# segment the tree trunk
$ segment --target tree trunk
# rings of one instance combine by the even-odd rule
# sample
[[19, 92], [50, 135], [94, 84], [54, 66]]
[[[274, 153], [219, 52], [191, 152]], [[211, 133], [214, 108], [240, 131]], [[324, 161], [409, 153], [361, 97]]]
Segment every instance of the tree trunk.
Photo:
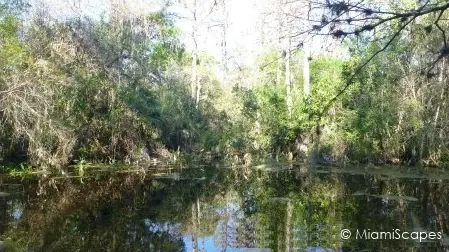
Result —
[[197, 79], [196, 84], [196, 98], [195, 100], [196, 108], [198, 108], [199, 100], [200, 102], [201, 88], [201, 84]]
[[276, 80], [276, 86], [280, 86], [281, 84], [281, 76], [282, 72], [281, 68], [282, 60], [282, 55], [279, 51], [278, 49], [277, 65], [276, 76], [277, 77]]
[[292, 223], [293, 207], [292, 203], [290, 200], [287, 202], [286, 215], [286, 224], [285, 229], [286, 227], [285, 234], [285, 251], [287, 252], [291, 251], [291, 239], [292, 233], [291, 235], [292, 227]]
[[191, 79], [191, 93], [192, 99], [195, 99], [195, 95], [197, 83], [197, 53], [196, 49], [194, 49], [192, 55], [192, 62]]
[[191, 206], [192, 216], [192, 251], [194, 252], [198, 251], [198, 239], [197, 224], [198, 220], [196, 210], [196, 204], [194, 203], [193, 202]]
[[[310, 102], [310, 69], [309, 62], [310, 54], [310, 50], [308, 41], [304, 41], [303, 44], [304, 57], [303, 60], [303, 81], [304, 93], [307, 109], [309, 108]], [[310, 4], [304, 13], [304, 25], [303, 23], [304, 28], [308, 27], [308, 12], [310, 9]]]
[[304, 50], [303, 69], [303, 82], [304, 94], [306, 101], [307, 105], [309, 105], [310, 99], [310, 74], [309, 59], [310, 55], [308, 45], [309, 44], [305, 42], [304, 45]]
[[197, 23], [197, 1], [193, 0], [193, 7], [192, 12], [193, 18], [192, 23], [193, 21], [192, 28], [192, 37], [193, 45], [192, 56], [191, 77], [191, 96], [197, 103], [196, 97], [197, 83], [197, 66], [198, 56], [197, 35], [198, 30]]
[[227, 39], [229, 23], [229, 13], [225, 1], [224, 1], [220, 4], [222, 4], [222, 13], [223, 17], [221, 21], [221, 25], [222, 31], [221, 29], [222, 35], [221, 41], [222, 59], [222, 79], [223, 83], [227, 83], [228, 77], [228, 56]]
[[282, 40], [281, 42], [283, 24], [282, 21], [282, 16], [281, 1], [278, 1], [276, 8], [276, 17], [278, 21], [277, 32], [277, 60], [276, 85], [279, 87], [281, 84], [281, 79], [282, 71], [281, 67], [283, 62], [282, 47]]
[[223, 82], [225, 82], [226, 84], [228, 73], [228, 64], [227, 60], [228, 56], [227, 45], [227, 24], [224, 24], [222, 30], [223, 35], [222, 42], [222, 61], [223, 67], [222, 65], [223, 77]]
[[291, 53], [290, 50], [290, 45], [291, 41], [290, 38], [286, 38], [285, 55], [285, 78], [286, 94], [288, 117], [290, 120], [292, 117], [292, 110], [293, 104], [291, 92], [291, 83], [290, 64]]

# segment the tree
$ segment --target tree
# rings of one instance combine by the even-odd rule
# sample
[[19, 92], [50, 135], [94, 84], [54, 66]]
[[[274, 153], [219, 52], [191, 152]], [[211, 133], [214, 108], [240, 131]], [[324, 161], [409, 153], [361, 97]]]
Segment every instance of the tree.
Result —
[[198, 75], [197, 70], [199, 62], [199, 51], [198, 46], [201, 35], [200, 33], [204, 27], [204, 24], [210, 20], [211, 16], [216, 10], [218, 6], [219, 2], [215, 0], [183, 0], [183, 7], [189, 12], [188, 19], [191, 23], [191, 30], [192, 52], [191, 75], [191, 91], [192, 99], [194, 100], [197, 107], [200, 99], [201, 91], [201, 84], [198, 80]]
[[[445, 12], [449, 9], [449, 3], [443, 1], [435, 0], [411, 2], [397, 2], [389, 4], [382, 1], [376, 2], [331, 0], [312, 2], [312, 9], [314, 13], [310, 19], [311, 25], [307, 31], [303, 31], [296, 34], [309, 33], [313, 35], [331, 35], [334, 37], [342, 39], [352, 35], [361, 37], [367, 34], [372, 34], [377, 31], [383, 35], [377, 37], [373, 36], [367, 40], [372, 41], [380, 40], [383, 42], [381, 47], [373, 53], [354, 70], [354, 74], [348, 79], [346, 86], [341, 89], [324, 107], [319, 116], [320, 117], [324, 114], [335, 100], [345, 92], [352, 83], [355, 75], [359, 74], [366, 65], [377, 56], [384, 51], [397, 39], [401, 37], [404, 33], [411, 32], [410, 27], [413, 23], [418, 23], [427, 18], [431, 20], [423, 29], [428, 33], [438, 33], [440, 37], [440, 49], [433, 51], [434, 59], [427, 64], [423, 72], [427, 77], [432, 77], [435, 64], [448, 55], [449, 55], [444, 17]], [[384, 33], [385, 29], [389, 31]]]

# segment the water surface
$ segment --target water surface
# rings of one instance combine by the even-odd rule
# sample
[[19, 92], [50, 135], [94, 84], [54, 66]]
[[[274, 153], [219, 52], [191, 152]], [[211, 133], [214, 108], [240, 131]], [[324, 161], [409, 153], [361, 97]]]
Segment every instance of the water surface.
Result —
[[[0, 236], [2, 240], [0, 247], [8, 251], [445, 251], [449, 244], [448, 232], [449, 216], [449, 174], [441, 171], [401, 167], [325, 167], [290, 164], [254, 166], [248, 174], [240, 167], [231, 168], [218, 164], [203, 164], [199, 167], [163, 173], [142, 170], [124, 171], [90, 171], [82, 178], [74, 176], [53, 178], [40, 176], [21, 178], [4, 176], [0, 178]], [[425, 240], [401, 239], [355, 239], [356, 229], [370, 232], [399, 230], [403, 232], [442, 232], [442, 239]], [[341, 229], [349, 229], [353, 236], [346, 240], [340, 239]]]

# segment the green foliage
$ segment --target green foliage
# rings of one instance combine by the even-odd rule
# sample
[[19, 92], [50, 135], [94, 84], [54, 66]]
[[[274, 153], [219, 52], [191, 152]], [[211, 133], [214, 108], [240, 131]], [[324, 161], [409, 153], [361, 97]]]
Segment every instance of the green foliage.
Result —
[[32, 167], [29, 164], [25, 163], [21, 163], [17, 165], [4, 165], [0, 166], [0, 173], [6, 173], [12, 176], [25, 176], [30, 175], [34, 171]]
[[[282, 60], [277, 60], [276, 55], [272, 50], [266, 54], [259, 57], [261, 67], [253, 88], [242, 88], [235, 90], [242, 104], [242, 114], [235, 126], [234, 131], [239, 132], [235, 137], [235, 148], [239, 150], [267, 152], [271, 153], [293, 151], [297, 140], [305, 138], [317, 123], [315, 115], [322, 109], [322, 105], [333, 96], [342, 84], [341, 71], [344, 64], [340, 60], [322, 57], [312, 61], [311, 70], [311, 98], [307, 104], [303, 91], [302, 70], [296, 66], [292, 68], [293, 76], [293, 83], [292, 94], [294, 103], [292, 118], [289, 118], [286, 103], [285, 82], [276, 83], [276, 75], [279, 68], [283, 71], [283, 65], [278, 68], [277, 64], [283, 64]], [[297, 53], [292, 58], [292, 62], [301, 62], [303, 54]]]
[[[0, 56], [2, 66], [0, 76], [0, 98], [4, 95], [6, 107], [1, 115], [2, 139], [1, 151], [5, 160], [13, 159], [7, 155], [25, 156], [35, 168], [42, 169], [53, 167], [61, 168], [74, 160], [87, 160], [113, 163], [118, 160], [130, 161], [151, 155], [161, 155], [167, 150], [198, 151], [202, 149], [211, 150], [216, 148], [221, 140], [221, 135], [225, 122], [226, 114], [217, 112], [212, 100], [221, 99], [220, 86], [210, 69], [215, 60], [205, 55], [200, 56], [199, 78], [202, 85], [201, 105], [196, 106], [190, 96], [188, 80], [182, 73], [187, 58], [179, 39], [179, 32], [167, 13], [159, 12], [137, 21], [132, 19], [117, 23], [81, 19], [69, 20], [65, 23], [32, 23], [22, 28], [17, 18], [10, 16], [1, 19], [0, 26]], [[29, 94], [28, 98], [22, 99], [23, 94]], [[19, 37], [19, 32], [27, 35]]]
[[[0, 15], [0, 156], [3, 162], [28, 162], [36, 169], [61, 168], [77, 160], [83, 160], [114, 163], [118, 161], [131, 162], [157, 157], [170, 158], [170, 152], [198, 153], [211, 152], [218, 154], [253, 152], [263, 155], [294, 152], [329, 160], [354, 160], [379, 163], [400, 159], [415, 163], [421, 161], [435, 165], [445, 160], [447, 145], [445, 122], [449, 121], [447, 107], [447, 60], [443, 58], [436, 62], [427, 55], [441, 46], [441, 40], [433, 30], [434, 20], [426, 15], [406, 28], [401, 35], [389, 43], [389, 47], [357, 73], [358, 67], [384, 47], [386, 38], [394, 34], [400, 23], [391, 22], [391, 26], [378, 32], [375, 41], [363, 35], [347, 43], [350, 56], [346, 61], [317, 54], [310, 62], [310, 96], [304, 95], [303, 70], [305, 52], [293, 51], [290, 60], [291, 85], [289, 95], [285, 86], [286, 60], [282, 52], [268, 46], [253, 65], [231, 70], [223, 81], [215, 76], [215, 68], [220, 63], [207, 54], [199, 53], [196, 68], [200, 93], [198, 105], [192, 95], [191, 84], [191, 61], [193, 56], [186, 53], [175, 20], [165, 10], [143, 17], [109, 21], [77, 17], [63, 21], [49, 22], [43, 19], [21, 22], [21, 8], [9, 4], [2, 6]], [[350, 87], [337, 100], [333, 99], [347, 83]], [[424, 64], [435, 64], [427, 73], [420, 68]], [[324, 115], [320, 113], [329, 101], [334, 101]], [[287, 106], [287, 100], [293, 104], [290, 112]]]

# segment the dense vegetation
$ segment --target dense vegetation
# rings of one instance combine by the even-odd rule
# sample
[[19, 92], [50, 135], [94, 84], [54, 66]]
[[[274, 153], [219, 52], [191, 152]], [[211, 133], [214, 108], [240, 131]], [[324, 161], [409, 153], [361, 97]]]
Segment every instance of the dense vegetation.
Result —
[[[442, 46], [441, 31], [447, 31], [447, 23], [438, 22], [448, 15], [443, 8], [408, 19], [390, 23], [375, 35], [362, 33], [373, 29], [362, 30], [344, 44], [349, 50], [349, 57], [334, 57], [323, 53], [310, 58], [304, 50], [288, 50], [282, 53], [270, 44], [254, 65], [236, 69], [223, 80], [215, 75], [217, 60], [208, 55], [188, 51], [180, 39], [180, 30], [174, 25], [175, 17], [165, 10], [137, 18], [102, 18], [74, 17], [56, 21], [48, 19], [43, 15], [24, 19], [23, 9], [4, 4], [0, 8], [0, 160], [4, 164], [25, 162], [37, 170], [59, 169], [82, 160], [111, 163], [120, 162], [127, 163], [150, 157], [174, 159], [175, 153], [182, 153], [186, 156], [207, 153], [224, 156], [251, 153], [262, 158], [270, 157], [325, 162], [399, 163], [443, 166], [449, 162], [448, 95], [448, 67], [444, 52], [435, 61], [435, 54]], [[303, 69], [310, 63], [310, 92], [306, 73]], [[339, 37], [352, 33], [340, 31], [330, 34]], [[388, 8], [401, 10], [395, 5]]]
[[1, 116], [2, 138], [1, 148], [3, 160], [29, 161], [34, 167], [61, 167], [74, 160], [86, 159], [106, 162], [118, 160], [132, 159], [139, 154], [154, 154], [167, 148], [175, 150], [179, 147], [189, 151], [199, 150], [199, 146], [206, 146], [213, 136], [220, 133], [220, 114], [216, 114], [214, 108], [206, 101], [197, 109], [189, 97], [182, 67], [187, 57], [177, 37], [177, 31], [165, 12], [153, 14], [141, 20], [131, 20], [120, 23], [74, 19], [61, 23], [50, 23], [40, 19], [26, 26], [21, 26], [19, 20], [11, 15], [3, 15], [0, 27], [1, 41], [1, 80], [2, 112]]

